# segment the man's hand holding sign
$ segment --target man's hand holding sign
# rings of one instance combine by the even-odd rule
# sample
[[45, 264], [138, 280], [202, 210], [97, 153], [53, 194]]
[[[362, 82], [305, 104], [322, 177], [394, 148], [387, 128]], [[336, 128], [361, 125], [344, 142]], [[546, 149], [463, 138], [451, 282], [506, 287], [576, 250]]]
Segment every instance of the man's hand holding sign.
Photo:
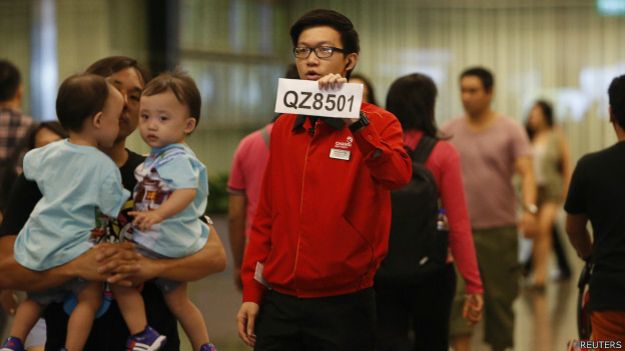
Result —
[[280, 113], [290, 113], [300, 115], [340, 118], [346, 119], [347, 124], [351, 125], [360, 119], [359, 114], [362, 101], [363, 92], [363, 88], [362, 84], [347, 83], [347, 79], [338, 74], [329, 74], [316, 81], [284, 79], [280, 79], [277, 94], [275, 108], [275, 112]]

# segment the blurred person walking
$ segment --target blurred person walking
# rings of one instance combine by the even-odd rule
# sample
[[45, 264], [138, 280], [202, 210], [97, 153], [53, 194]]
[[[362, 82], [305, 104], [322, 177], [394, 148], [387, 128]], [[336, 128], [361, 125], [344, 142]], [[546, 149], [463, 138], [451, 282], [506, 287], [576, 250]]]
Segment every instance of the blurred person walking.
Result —
[[[13, 175], [19, 171], [17, 162], [12, 155], [25, 153], [24, 144], [27, 134], [34, 122], [32, 118], [21, 111], [23, 96], [23, 85], [20, 71], [12, 62], [2, 59], [0, 63], [0, 223], [2, 223], [6, 209], [8, 197], [14, 179]], [[0, 298], [2, 302], [2, 306], [6, 306], [7, 313], [11, 314], [11, 309], [15, 302], [13, 291], [9, 290], [0, 292]], [[6, 313], [0, 313], [0, 331], [4, 329], [6, 321]]]
[[548, 275], [549, 258], [553, 242], [554, 229], [556, 216], [567, 191], [571, 172], [571, 163], [568, 145], [563, 134], [554, 127], [554, 120], [553, 107], [547, 101], [539, 100], [532, 107], [526, 123], [526, 129], [532, 145], [533, 157], [533, 166], [537, 188], [537, 199], [536, 203], [538, 207], [536, 234], [533, 238], [532, 263], [533, 269], [533, 276], [532, 287], [538, 291], [544, 291]]
[[[434, 271], [429, 271], [418, 280], [402, 282], [401, 285], [385, 283], [377, 278], [375, 286], [378, 315], [378, 334], [377, 351], [407, 351], [412, 350], [447, 351], [449, 347], [449, 328], [451, 309], [456, 283], [456, 276], [453, 264], [455, 262], [466, 284], [466, 292], [470, 297], [465, 300], [463, 315], [470, 323], [480, 321], [483, 303], [483, 289], [476, 258], [462, 182], [460, 157], [455, 147], [444, 139], [439, 132], [435, 120], [435, 100], [438, 92], [433, 81], [426, 75], [415, 73], [400, 78], [394, 81], [389, 90], [386, 101], [386, 108], [398, 118], [404, 131], [404, 143], [411, 153], [430, 140], [435, 143], [427, 160], [425, 166], [433, 176], [442, 207], [438, 213], [445, 213], [448, 221], [449, 241], [445, 251], [447, 257], [446, 264]], [[394, 235], [402, 234], [391, 230], [391, 243]], [[411, 204], [411, 206], [423, 209], [423, 205]], [[391, 227], [399, 226], [403, 223], [393, 223]], [[415, 340], [409, 339], [412, 331]], [[411, 230], [423, 230], [426, 228], [415, 228]], [[389, 256], [394, 253], [389, 250]], [[414, 165], [413, 172], [417, 170]]]
[[[534, 235], [537, 210], [536, 191], [532, 167], [531, 148], [526, 134], [519, 124], [493, 110], [491, 106], [494, 95], [494, 78], [491, 72], [481, 67], [473, 67], [462, 72], [460, 78], [461, 98], [466, 115], [455, 119], [443, 126], [442, 131], [451, 137], [450, 141], [460, 153], [464, 187], [467, 197], [469, 213], [481, 276], [484, 284], [484, 316], [485, 326], [484, 339], [494, 351], [499, 351], [513, 346], [514, 316], [512, 305], [518, 294], [520, 271], [518, 259], [518, 243], [517, 224], [526, 235]], [[452, 344], [455, 351], [465, 351], [470, 349], [470, 339], [473, 329], [462, 317], [466, 291], [459, 279], [452, 314], [451, 328]], [[516, 197], [512, 182], [515, 173], [521, 177], [523, 216], [518, 224], [516, 210]]]
[[[10, 163], [17, 166], [5, 169], [5, 174], [2, 178], [4, 183], [2, 186], [8, 188], [12, 185], [22, 169], [22, 158], [24, 153], [33, 149], [42, 147], [52, 142], [63, 139], [67, 137], [67, 133], [63, 128], [58, 121], [47, 121], [31, 126], [30, 130], [23, 141], [24, 146], [16, 149], [10, 159]], [[46, 338], [46, 326], [44, 318], [40, 318], [27, 336], [24, 345], [27, 351], [43, 351], [45, 346]], [[14, 315], [17, 307], [17, 299], [14, 290], [10, 289], [6, 289], [1, 292], [2, 305], [7, 313]]]
[[4, 185], [8, 182], [3, 177], [10, 174], [7, 169], [14, 168], [18, 165], [11, 162], [13, 155], [21, 152], [24, 146], [24, 141], [30, 128], [34, 123], [32, 118], [22, 113], [20, 109], [22, 104], [23, 92], [23, 86], [20, 73], [17, 67], [9, 61], [5, 60], [0, 60], [0, 186], [0, 222], [1, 224], [10, 189]]

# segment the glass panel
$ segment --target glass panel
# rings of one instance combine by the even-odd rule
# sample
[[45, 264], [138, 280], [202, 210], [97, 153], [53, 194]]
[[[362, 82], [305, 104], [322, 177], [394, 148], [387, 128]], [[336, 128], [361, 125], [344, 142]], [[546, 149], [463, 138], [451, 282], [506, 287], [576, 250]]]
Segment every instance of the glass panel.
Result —
[[[240, 0], [216, 0], [212, 1], [192, 0], [182, 0], [181, 5], [181, 65], [195, 79], [202, 94], [203, 102], [203, 119], [210, 122], [211, 128], [247, 125], [260, 125], [270, 121], [274, 114], [275, 94], [278, 78], [284, 75], [287, 64], [291, 61], [285, 5], [268, 1]], [[200, 128], [208, 124], [201, 123]]]

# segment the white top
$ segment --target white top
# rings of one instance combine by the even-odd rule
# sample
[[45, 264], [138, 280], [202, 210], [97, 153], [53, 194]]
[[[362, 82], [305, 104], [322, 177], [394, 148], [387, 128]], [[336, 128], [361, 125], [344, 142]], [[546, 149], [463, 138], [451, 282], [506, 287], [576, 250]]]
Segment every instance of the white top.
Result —
[[537, 185], [545, 185], [546, 181], [543, 168], [544, 161], [547, 151], [547, 145], [546, 141], [541, 143], [536, 143], [532, 144], [533, 158], [533, 164], [534, 168], [535, 180]]

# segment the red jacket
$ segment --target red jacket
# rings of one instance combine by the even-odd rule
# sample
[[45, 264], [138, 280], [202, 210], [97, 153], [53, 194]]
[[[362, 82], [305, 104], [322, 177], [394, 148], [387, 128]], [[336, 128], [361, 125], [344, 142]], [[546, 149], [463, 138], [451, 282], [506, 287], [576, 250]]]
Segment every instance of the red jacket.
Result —
[[370, 125], [353, 133], [338, 119], [317, 120], [313, 130], [309, 117], [282, 115], [275, 123], [271, 137], [269, 162], [265, 173], [259, 206], [253, 224], [242, 267], [243, 301], [260, 302], [266, 288], [255, 280], [258, 275], [258, 263], [263, 264], [262, 276], [269, 286], [279, 292], [300, 297], [319, 297], [346, 294], [372, 286], [374, 275], [387, 251], [390, 222], [390, 190], [401, 187], [408, 183], [412, 172], [410, 159], [403, 147], [403, 138], [400, 123], [391, 113], [371, 104], [363, 104], [361, 109], [368, 117]]

